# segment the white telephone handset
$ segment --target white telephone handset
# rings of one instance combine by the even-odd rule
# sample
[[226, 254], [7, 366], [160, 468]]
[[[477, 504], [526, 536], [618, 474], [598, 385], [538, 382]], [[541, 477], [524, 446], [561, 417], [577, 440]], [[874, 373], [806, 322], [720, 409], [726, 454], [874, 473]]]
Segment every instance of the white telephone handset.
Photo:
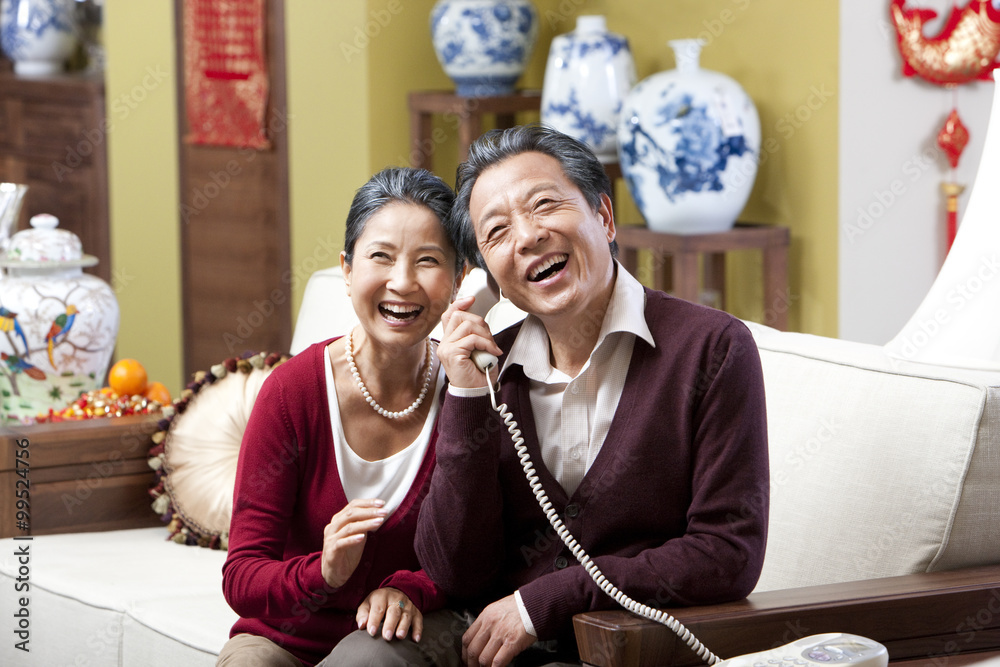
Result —
[[498, 364], [498, 360], [496, 356], [485, 351], [476, 349], [471, 354], [471, 358], [478, 368], [484, 373], [488, 374], [490, 370]]
[[682, 624], [667, 613], [635, 601], [608, 581], [565, 526], [554, 509], [536, 473], [516, 422], [505, 404], [497, 404], [495, 391], [489, 376], [490, 370], [499, 364], [496, 356], [481, 350], [473, 350], [471, 359], [486, 376], [492, 407], [503, 419], [510, 434], [526, 477], [538, 503], [552, 527], [584, 568], [603, 591], [627, 610], [665, 625], [673, 631], [708, 665], [720, 664], [729, 667], [806, 667], [814, 665], [848, 664], [859, 667], [887, 667], [888, 653], [884, 646], [872, 640], [852, 634], [831, 633], [809, 636], [778, 648], [723, 660], [711, 652]]

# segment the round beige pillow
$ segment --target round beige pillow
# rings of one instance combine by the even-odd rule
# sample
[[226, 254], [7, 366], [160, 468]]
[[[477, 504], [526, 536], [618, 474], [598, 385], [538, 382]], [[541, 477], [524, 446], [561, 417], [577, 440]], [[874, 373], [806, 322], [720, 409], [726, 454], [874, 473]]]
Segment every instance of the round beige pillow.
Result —
[[180, 543], [218, 549], [227, 548], [236, 472], [241, 441], [255, 400], [265, 379], [275, 367], [287, 359], [287, 355], [261, 353], [227, 360], [195, 375], [194, 380], [173, 405], [174, 413], [160, 422], [149, 456], [149, 464], [157, 472], [157, 484], [152, 490], [153, 508], [168, 524], [171, 540]]

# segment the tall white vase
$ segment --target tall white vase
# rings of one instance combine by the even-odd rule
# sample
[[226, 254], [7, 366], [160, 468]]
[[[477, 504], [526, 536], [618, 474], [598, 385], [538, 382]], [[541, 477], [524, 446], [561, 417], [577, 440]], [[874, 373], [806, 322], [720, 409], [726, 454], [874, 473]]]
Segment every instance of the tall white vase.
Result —
[[619, 120], [618, 131], [620, 164], [629, 190], [648, 226], [653, 230], [681, 234], [713, 233], [730, 229], [745, 206], [756, 177], [761, 141], [760, 120], [754, 103], [738, 83], [724, 74], [699, 67], [701, 40], [677, 40], [669, 43], [676, 55], [677, 69], [654, 74], [640, 82], [627, 96]]
[[635, 67], [627, 39], [619, 34], [607, 32], [605, 16], [579, 16], [575, 31], [554, 38], [550, 47], [545, 73], [541, 103], [541, 122], [588, 145], [602, 162], [613, 162], [617, 160], [617, 131], [618, 117], [625, 97], [636, 82]]
[[885, 347], [889, 354], [900, 359], [938, 365], [1000, 370], [1000, 226], [997, 219], [1000, 208], [1000, 120], [1000, 71], [994, 70], [996, 85], [981, 161], [966, 208], [951, 248], [939, 273], [925, 298], [907, 324]]

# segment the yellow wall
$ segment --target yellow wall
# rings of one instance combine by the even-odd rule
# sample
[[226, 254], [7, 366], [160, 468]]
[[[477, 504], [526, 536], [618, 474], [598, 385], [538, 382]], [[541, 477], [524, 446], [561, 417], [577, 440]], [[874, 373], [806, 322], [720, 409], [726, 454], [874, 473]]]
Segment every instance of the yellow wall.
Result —
[[[548, 46], [553, 36], [573, 29], [577, 14], [606, 14], [610, 29], [628, 35], [640, 78], [674, 66], [668, 39], [700, 36], [710, 41], [702, 53], [702, 65], [735, 77], [757, 103], [765, 141], [773, 139], [743, 219], [790, 226], [793, 239], [790, 265], [792, 329], [832, 336], [837, 332], [837, 4], [773, 0], [765, 4], [742, 0], [630, 0], [534, 0], [541, 19], [539, 43], [520, 85], [541, 88]], [[329, 246], [341, 247], [344, 218], [353, 193], [375, 169], [404, 161], [409, 154], [407, 91], [450, 87], [430, 45], [428, 17], [435, 0], [296, 0], [286, 2], [291, 198], [293, 305], [296, 310], [309, 272], [338, 262]], [[179, 221], [177, 211], [176, 110], [172, 2], [140, 3], [110, 0], [106, 3], [107, 88], [109, 115], [115, 126], [109, 138], [113, 263], [123, 315], [117, 354], [141, 359], [154, 377], [175, 390], [181, 386]], [[751, 319], [762, 319], [758, 254], [746, 251], [731, 261], [729, 289], [735, 314]], [[456, 161], [455, 141], [448, 139], [434, 152], [435, 170], [452, 183]], [[619, 208], [620, 223], [637, 221], [636, 210], [623, 200]], [[454, 135], [454, 121], [438, 117], [435, 124]]]
[[339, 264], [338, 254], [329, 252], [330, 246], [341, 249], [344, 231], [343, 221], [354, 192], [372, 173], [370, 137], [377, 125], [372, 117], [368, 91], [372, 83], [368, 62], [371, 54], [371, 42], [359, 41], [357, 30], [367, 22], [367, 3], [363, 0], [295, 0], [286, 4], [286, 44], [289, 123], [290, 212], [291, 224], [291, 267], [293, 279], [293, 312], [297, 312], [306, 280], [314, 270]]
[[110, 0], [105, 7], [105, 43], [107, 51], [106, 90], [107, 112], [111, 128], [108, 139], [111, 239], [113, 279], [121, 310], [121, 323], [116, 356], [137, 358], [146, 366], [150, 379], [162, 381], [174, 392], [182, 385], [179, 227], [177, 169], [176, 73], [173, 43], [173, 11], [171, 2], [134, 2], [127, 0]]

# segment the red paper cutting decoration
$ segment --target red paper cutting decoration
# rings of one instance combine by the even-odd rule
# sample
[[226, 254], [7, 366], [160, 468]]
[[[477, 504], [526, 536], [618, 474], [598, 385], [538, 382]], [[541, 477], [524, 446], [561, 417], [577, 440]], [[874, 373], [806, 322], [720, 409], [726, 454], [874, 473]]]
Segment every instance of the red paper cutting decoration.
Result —
[[263, 149], [270, 146], [266, 133], [265, 120], [269, 90], [264, 41], [265, 19], [264, 0], [184, 0], [184, 40], [185, 102], [189, 131], [185, 141], [191, 143]]

